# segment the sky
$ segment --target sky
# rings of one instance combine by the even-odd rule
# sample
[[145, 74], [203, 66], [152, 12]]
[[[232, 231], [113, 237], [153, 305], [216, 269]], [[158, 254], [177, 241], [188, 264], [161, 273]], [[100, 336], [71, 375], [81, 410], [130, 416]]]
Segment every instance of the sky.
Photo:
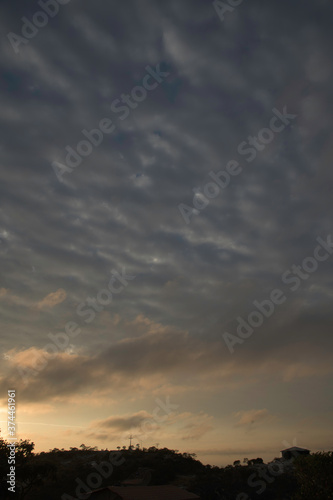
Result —
[[0, 296], [1, 326], [0, 405], [1, 435], [7, 438], [7, 390], [16, 390], [16, 437], [35, 441], [36, 451], [84, 445], [110, 449], [129, 445], [130, 434], [134, 445], [166, 447], [196, 454], [202, 462], [223, 466], [243, 457], [271, 460], [292, 444], [315, 451], [332, 449], [332, 342], [333, 255], [332, 198], [333, 121], [332, 116], [332, 4], [327, 0], [277, 1], [144, 0], [123, 2], [98, 0], [18, 1], [1, 1], [1, 75]]

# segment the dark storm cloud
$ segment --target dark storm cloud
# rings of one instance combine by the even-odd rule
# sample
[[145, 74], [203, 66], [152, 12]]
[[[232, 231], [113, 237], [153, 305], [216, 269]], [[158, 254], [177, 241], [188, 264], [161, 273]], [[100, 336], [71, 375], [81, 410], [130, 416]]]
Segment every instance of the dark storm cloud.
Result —
[[[0, 284], [19, 300], [0, 300], [7, 332], [3, 338], [3, 351], [45, 346], [47, 331], [61, 331], [68, 320], [76, 320], [76, 306], [106, 286], [112, 268], [138, 275], [122, 296], [118, 296], [114, 311], [133, 320], [138, 314], [188, 332], [136, 338], [136, 331], [126, 333], [127, 342], [110, 347], [110, 334], [101, 330], [100, 322], [76, 341], [88, 357], [63, 361], [51, 361], [39, 376], [40, 396], [67, 394], [96, 383], [100, 375], [96, 367], [129, 375], [177, 371], [181, 365], [190, 370], [193, 355], [202, 371], [223, 362], [233, 364], [220, 337], [226, 325], [249, 308], [254, 300], [264, 299], [271, 289], [281, 286], [281, 274], [313, 253], [318, 235], [324, 238], [331, 232], [332, 135], [331, 38], [330, 20], [333, 8], [326, 2], [252, 2], [243, 4], [221, 23], [210, 1], [89, 2], [80, 0], [62, 6], [58, 15], [16, 54], [6, 38], [1, 50], [2, 84], [1, 148], [3, 181], [0, 187], [0, 253], [3, 264]], [[309, 357], [318, 331], [322, 347], [328, 343], [331, 314], [326, 308], [332, 293], [332, 259], [324, 263], [289, 301], [287, 314], [282, 307], [266, 325], [267, 336], [254, 338], [240, 348], [242, 362], [251, 364], [271, 357], [274, 349], [301, 335]], [[232, 159], [237, 160], [244, 171], [186, 226], [178, 208], [179, 202], [192, 206], [194, 191], [208, 183], [210, 170], [219, 171]], [[93, 129], [107, 116], [117, 127], [72, 173], [64, 174], [64, 183], [58, 180], [50, 163], [54, 161], [64, 162], [66, 145], [76, 148], [84, 129]], [[239, 144], [268, 125], [274, 107], [282, 111], [284, 106], [298, 118], [250, 163], [238, 151]], [[112, 102], [141, 83], [148, 65], [155, 68], [160, 63], [169, 76], [123, 121], [109, 109]], [[34, 4], [2, 2], [2, 31], [21, 33], [21, 17], [34, 15]], [[36, 313], [34, 305], [61, 288], [66, 292], [66, 300], [53, 310]], [[297, 318], [290, 319], [292, 306], [299, 299], [312, 308], [299, 307]], [[25, 394], [35, 400], [37, 384]]]

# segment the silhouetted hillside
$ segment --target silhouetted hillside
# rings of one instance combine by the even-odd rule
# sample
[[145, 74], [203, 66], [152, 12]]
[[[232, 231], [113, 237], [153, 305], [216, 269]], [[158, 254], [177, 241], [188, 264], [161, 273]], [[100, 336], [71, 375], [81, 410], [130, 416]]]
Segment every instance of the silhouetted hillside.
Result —
[[[23, 500], [67, 500], [80, 499], [88, 492], [105, 486], [154, 485], [174, 484], [200, 496], [201, 500], [329, 500], [333, 499], [333, 452], [317, 453], [296, 459], [289, 468], [281, 469], [278, 460], [265, 465], [260, 458], [235, 462], [233, 466], [219, 467], [202, 464], [193, 454], [183, 453], [165, 448], [101, 450], [84, 446], [67, 450], [55, 449], [37, 454], [33, 453], [34, 443], [22, 440], [17, 444], [16, 455], [16, 498]], [[8, 460], [9, 453], [6, 441], [0, 438], [1, 499], [14, 498], [13, 494], [8, 492], [7, 475], [9, 471]]]

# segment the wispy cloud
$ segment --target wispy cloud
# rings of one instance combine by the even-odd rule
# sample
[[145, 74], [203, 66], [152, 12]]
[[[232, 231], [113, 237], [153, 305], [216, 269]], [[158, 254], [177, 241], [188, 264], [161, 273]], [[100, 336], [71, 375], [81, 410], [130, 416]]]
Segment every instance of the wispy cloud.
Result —
[[[160, 1], [132, 2], [130, 12], [126, 3], [84, 0], [68, 2], [16, 55], [6, 36], [0, 50], [2, 74], [0, 127], [1, 131], [0, 240], [1, 274], [0, 291], [1, 339], [0, 396], [4, 402], [9, 387], [16, 387], [19, 404], [40, 411], [39, 423], [47, 416], [40, 405], [52, 405], [60, 424], [89, 426], [94, 420], [125, 427], [140, 420], [142, 411], [151, 414], [150, 399], [167, 393], [181, 399], [183, 419], [173, 415], [163, 429], [175, 448], [206, 440], [205, 449], [220, 449], [221, 436], [231, 436], [224, 449], [255, 449], [249, 429], [262, 426], [264, 432], [255, 446], [265, 449], [267, 439], [282, 442], [279, 432], [293, 426], [293, 415], [300, 411], [312, 418], [328, 412], [333, 365], [332, 258], [322, 262], [310, 279], [302, 278], [300, 288], [230, 356], [222, 335], [237, 329], [237, 317], [248, 317], [255, 301], [262, 303], [273, 289], [289, 290], [281, 280], [282, 273], [312, 255], [317, 237], [329, 235], [332, 225], [333, 141], [331, 29], [333, 6], [330, 2], [303, 2], [301, 6], [282, 0], [244, 2], [221, 21], [211, 2]], [[176, 207], [182, 202], [190, 206], [210, 180], [209, 173], [225, 169], [229, 161], [238, 162], [243, 171], [187, 225]], [[65, 162], [67, 144], [85, 153], [83, 140], [101, 135], [94, 131], [104, 117], [112, 117], [116, 128], [59, 183], [51, 165], [53, 161]], [[19, 0], [0, 3], [2, 32], [22, 33], [22, 16], [32, 20], [38, 6]], [[137, 278], [107, 305], [105, 289], [113, 269], [123, 269]], [[273, 109], [284, 110], [298, 116], [267, 145]], [[155, 68], [158, 61], [162, 72], [171, 73], [138, 104], [131, 96], [141, 99], [143, 79], [153, 85], [144, 68]], [[72, 321], [81, 332], [57, 353], [43, 351], [52, 338], [61, 339]], [[299, 429], [319, 443], [331, 433], [328, 424], [319, 430], [315, 426]], [[20, 371], [41, 367], [24, 387]], [[280, 419], [267, 435], [278, 404]], [[100, 426], [99, 436], [121, 430]], [[269, 383], [278, 388], [273, 398], [266, 390]], [[239, 434], [250, 440], [239, 446]], [[237, 151], [242, 142], [247, 154]], [[87, 315], [96, 319], [86, 324]]]
[[236, 413], [235, 416], [238, 420], [236, 424], [235, 423], [236, 427], [252, 426], [256, 424], [260, 424], [269, 422], [275, 418], [267, 409], [262, 409], [256, 410], [252, 410], [242, 411]]
[[65, 300], [67, 296], [66, 291], [63, 289], [59, 289], [55, 292], [51, 292], [40, 301], [36, 304], [36, 308], [40, 310], [45, 309], [51, 309]]

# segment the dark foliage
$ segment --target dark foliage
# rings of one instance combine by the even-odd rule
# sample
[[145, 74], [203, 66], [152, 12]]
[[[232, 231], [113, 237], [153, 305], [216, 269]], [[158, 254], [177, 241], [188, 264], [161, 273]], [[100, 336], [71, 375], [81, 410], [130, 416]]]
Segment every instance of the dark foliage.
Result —
[[[76, 500], [78, 492], [83, 493], [94, 488], [110, 485], [120, 485], [122, 481], [140, 476], [139, 471], [149, 471], [149, 485], [172, 484], [180, 485], [199, 495], [202, 500], [333, 500], [333, 452], [313, 454], [296, 460], [291, 468], [276, 475], [271, 467], [264, 464], [261, 458], [240, 461], [235, 461], [233, 465], [222, 468], [203, 464], [195, 458], [194, 454], [180, 453], [176, 450], [152, 447], [148, 449], [123, 449], [118, 452], [82, 446], [68, 450], [55, 449], [37, 454], [33, 452], [34, 444], [27, 440], [22, 440], [16, 445], [16, 497], [20, 500]], [[6, 476], [8, 472], [8, 444], [0, 437], [0, 498], [6, 500], [15, 496], [7, 490]]]

